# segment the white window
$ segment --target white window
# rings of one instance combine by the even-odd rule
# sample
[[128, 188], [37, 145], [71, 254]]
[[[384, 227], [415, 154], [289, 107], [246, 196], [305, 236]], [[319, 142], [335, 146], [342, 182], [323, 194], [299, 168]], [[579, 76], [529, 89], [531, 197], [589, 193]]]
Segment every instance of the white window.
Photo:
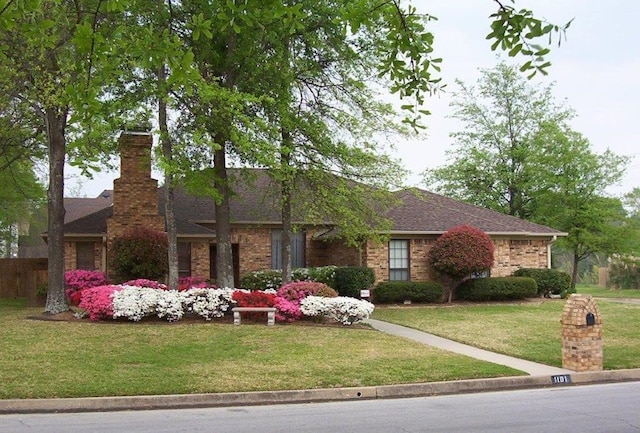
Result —
[[389, 240], [389, 281], [408, 281], [410, 277], [409, 272], [409, 240]]

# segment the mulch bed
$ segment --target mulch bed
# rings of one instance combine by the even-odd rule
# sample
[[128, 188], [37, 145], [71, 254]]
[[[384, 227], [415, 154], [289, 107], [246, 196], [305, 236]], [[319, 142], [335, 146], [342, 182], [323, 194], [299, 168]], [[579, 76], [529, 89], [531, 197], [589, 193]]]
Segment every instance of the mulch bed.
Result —
[[[79, 319], [75, 316], [75, 310], [68, 311], [56, 314], [43, 313], [39, 315], [26, 316], [30, 320], [61, 322], [74, 322], [102, 324], [146, 324], [169, 325], [192, 324], [202, 324], [211, 323], [233, 325], [233, 315], [230, 313], [220, 318], [214, 318], [208, 321], [197, 315], [193, 314], [186, 314], [178, 321], [170, 322], [165, 319], [154, 316], [148, 316], [137, 322], [122, 318], [110, 320], [92, 321], [87, 318]], [[323, 327], [332, 327], [356, 329], [374, 329], [365, 324], [357, 324], [346, 326], [334, 321], [328, 320], [319, 321], [307, 320], [301, 320], [293, 322], [276, 322], [276, 326], [300, 326]], [[266, 327], [266, 315], [264, 319], [255, 320], [250, 318], [242, 318], [242, 324], [264, 324]]]

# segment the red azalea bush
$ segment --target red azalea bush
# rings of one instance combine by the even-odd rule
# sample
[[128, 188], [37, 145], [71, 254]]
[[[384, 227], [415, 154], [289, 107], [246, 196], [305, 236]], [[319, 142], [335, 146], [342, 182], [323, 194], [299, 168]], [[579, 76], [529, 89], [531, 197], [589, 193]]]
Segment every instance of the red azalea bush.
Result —
[[104, 272], [93, 270], [95, 271], [83, 270], [71, 270], [65, 272], [65, 294], [71, 304], [71, 305], [78, 306], [81, 296], [81, 291], [86, 288], [101, 286], [109, 284], [109, 282]]
[[109, 318], [113, 318], [113, 304], [112, 300], [114, 291], [115, 292], [122, 289], [122, 286], [108, 285], [107, 285], [84, 289], [81, 291], [82, 295], [79, 303], [79, 307], [85, 309], [87, 312], [90, 320], [99, 320]]
[[276, 295], [271, 293], [267, 293], [262, 291], [253, 291], [249, 292], [237, 290], [232, 294], [232, 299], [236, 302], [238, 307], [274, 307], [276, 300]]
[[[261, 291], [256, 291], [248, 292], [240, 290], [235, 290], [231, 298], [236, 302], [238, 307], [274, 307], [276, 303], [276, 294], [268, 293]], [[258, 320], [264, 316], [264, 313], [254, 312], [245, 312], [242, 316], [251, 319]]]

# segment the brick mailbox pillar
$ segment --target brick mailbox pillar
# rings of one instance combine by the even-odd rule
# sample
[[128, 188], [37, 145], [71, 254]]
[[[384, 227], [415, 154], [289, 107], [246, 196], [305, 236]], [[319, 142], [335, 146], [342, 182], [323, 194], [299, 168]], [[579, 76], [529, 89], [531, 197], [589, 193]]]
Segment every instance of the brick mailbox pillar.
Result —
[[571, 294], [564, 307], [561, 320], [562, 330], [562, 364], [564, 368], [579, 372], [586, 371], [603, 371], [602, 326], [599, 310], [595, 301], [591, 295], [577, 294]]

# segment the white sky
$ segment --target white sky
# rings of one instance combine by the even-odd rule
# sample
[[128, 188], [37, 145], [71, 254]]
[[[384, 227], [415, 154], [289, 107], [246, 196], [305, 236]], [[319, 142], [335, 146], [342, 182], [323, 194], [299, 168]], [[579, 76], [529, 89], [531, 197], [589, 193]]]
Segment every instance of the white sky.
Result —
[[[640, 185], [640, 111], [636, 108], [640, 98], [640, 37], [637, 30], [640, 25], [640, 2], [625, 0], [517, 0], [515, 7], [533, 9], [536, 15], [559, 25], [575, 18], [561, 47], [554, 46], [550, 58], [552, 64], [547, 77], [534, 78], [533, 83], [549, 84], [555, 82], [553, 93], [557, 101], [565, 100], [578, 114], [571, 126], [590, 140], [593, 151], [600, 153], [608, 148], [616, 153], [633, 157], [622, 183], [610, 189], [611, 194], [623, 194]], [[493, 0], [412, 0], [419, 12], [434, 15], [439, 19], [429, 25], [435, 36], [435, 57], [443, 57], [442, 78], [451, 90], [455, 89], [454, 79], [460, 79], [468, 84], [475, 83], [480, 75], [478, 68], [493, 68], [497, 62], [496, 53], [490, 51], [490, 42], [484, 39], [489, 32], [489, 16], [496, 8]], [[427, 100], [426, 106], [433, 114], [424, 120], [429, 128], [419, 139], [396, 143], [396, 154], [413, 173], [407, 181], [412, 185], [420, 185], [420, 173], [426, 168], [434, 168], [447, 162], [445, 154], [451, 143], [448, 135], [460, 127], [454, 119], [450, 119], [449, 96], [446, 92]], [[119, 175], [115, 172], [97, 173], [92, 181], [80, 177], [67, 166], [67, 195], [95, 197], [104, 189], [112, 189], [112, 180]], [[523, 63], [522, 59], [512, 60], [503, 55], [504, 60]]]

